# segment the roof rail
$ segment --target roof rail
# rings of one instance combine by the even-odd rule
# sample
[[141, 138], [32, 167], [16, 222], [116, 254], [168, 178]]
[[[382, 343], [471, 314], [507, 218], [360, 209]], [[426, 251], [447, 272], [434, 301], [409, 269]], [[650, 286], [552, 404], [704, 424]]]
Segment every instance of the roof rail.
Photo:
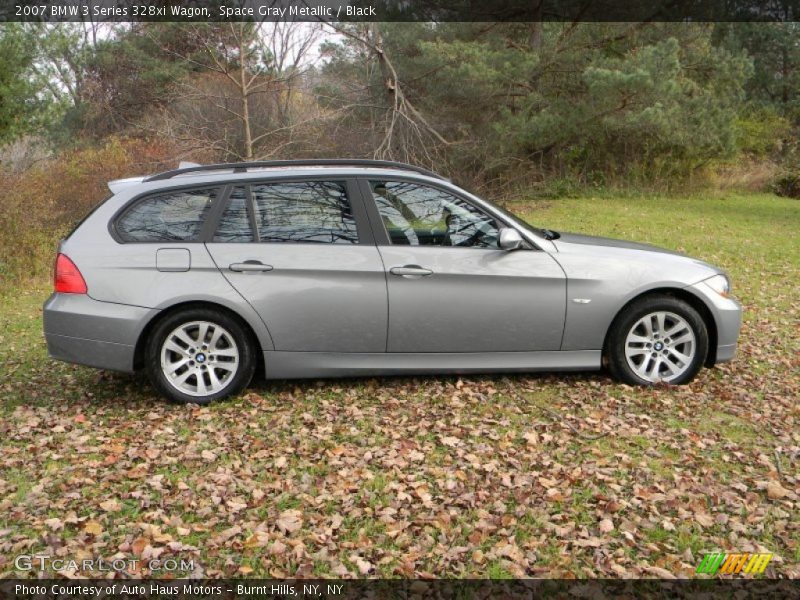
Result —
[[443, 176], [424, 168], [399, 162], [381, 160], [359, 159], [301, 159], [297, 160], [283, 160], [229, 163], [191, 166], [163, 172], [146, 178], [145, 182], [164, 180], [180, 175], [197, 172], [225, 170], [230, 169], [235, 173], [245, 172], [249, 169], [258, 168], [336, 166], [360, 166], [380, 168], [393, 168], [416, 172], [433, 178], [445, 179]]

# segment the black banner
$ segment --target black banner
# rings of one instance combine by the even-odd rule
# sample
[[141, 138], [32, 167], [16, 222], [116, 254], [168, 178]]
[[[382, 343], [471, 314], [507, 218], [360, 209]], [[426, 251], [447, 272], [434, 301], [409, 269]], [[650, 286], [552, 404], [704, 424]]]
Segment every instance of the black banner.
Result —
[[0, 0], [0, 21], [33, 21], [56, 22], [83, 21], [106, 22], [159, 21], [186, 22], [240, 21], [345, 21], [519, 22], [550, 21], [570, 22], [712, 21], [740, 21], [793, 22], [800, 20], [800, 0], [459, 0], [155, 0]]
[[433, 599], [452, 600], [484, 599], [585, 598], [589, 599], [654, 597], [659, 598], [733, 598], [740, 600], [751, 598], [800, 599], [800, 586], [797, 581], [760, 579], [634, 580], [189, 580], [93, 580], [89, 579], [75, 580], [10, 580], [0, 580], [0, 600], [191, 600], [196, 599], [219, 600], [235, 600], [255, 598], [274, 600], [354, 600]]

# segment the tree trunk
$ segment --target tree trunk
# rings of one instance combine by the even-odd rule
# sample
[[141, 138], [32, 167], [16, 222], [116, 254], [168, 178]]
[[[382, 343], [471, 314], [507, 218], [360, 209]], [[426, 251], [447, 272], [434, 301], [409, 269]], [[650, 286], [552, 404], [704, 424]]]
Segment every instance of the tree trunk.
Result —
[[244, 135], [244, 157], [246, 161], [253, 161], [253, 150], [252, 132], [250, 119], [249, 100], [249, 87], [247, 79], [247, 72], [245, 68], [244, 53], [245, 50], [243, 41], [240, 38], [239, 49], [239, 69], [240, 81], [239, 85], [240, 89], [242, 104], [242, 119]]

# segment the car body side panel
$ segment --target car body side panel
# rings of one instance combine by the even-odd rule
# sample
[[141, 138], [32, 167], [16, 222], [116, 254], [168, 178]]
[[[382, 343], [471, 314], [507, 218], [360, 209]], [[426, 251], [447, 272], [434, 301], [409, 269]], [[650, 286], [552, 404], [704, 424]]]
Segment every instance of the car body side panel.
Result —
[[[520, 250], [508, 252], [502, 250], [432, 246], [397, 246], [380, 246], [380, 251], [386, 266], [389, 297], [389, 352], [502, 352], [559, 350], [563, 331], [566, 282], [563, 271], [548, 253], [536, 250]], [[433, 272], [429, 275], [420, 277], [391, 275], [391, 268], [418, 265]]]
[[606, 334], [615, 316], [630, 300], [650, 290], [667, 288], [681, 289], [711, 276], [718, 272], [701, 261], [695, 261], [676, 254], [653, 252], [629, 248], [580, 244], [558, 243], [559, 252], [553, 255], [567, 274], [567, 313], [562, 350], [579, 350], [602, 349]]
[[[224, 276], [254, 307], [267, 325], [277, 350], [294, 351], [383, 352], [386, 346], [387, 316], [386, 280], [380, 256], [375, 245], [364, 244], [234, 243], [209, 243], [208, 247]], [[229, 265], [254, 259], [273, 268], [265, 272], [234, 272]]]
[[[87, 285], [89, 297], [98, 301], [161, 310], [186, 302], [207, 302], [221, 305], [235, 312], [247, 322], [265, 350], [273, 348], [272, 341], [265, 324], [254, 310], [223, 276], [202, 243], [141, 243], [121, 244], [113, 240], [105, 228], [98, 232], [85, 232], [82, 227], [75, 235], [62, 244], [61, 251], [68, 255], [82, 273]], [[159, 271], [157, 267], [158, 251], [165, 249], [186, 249], [190, 254], [191, 269], [184, 271]]]

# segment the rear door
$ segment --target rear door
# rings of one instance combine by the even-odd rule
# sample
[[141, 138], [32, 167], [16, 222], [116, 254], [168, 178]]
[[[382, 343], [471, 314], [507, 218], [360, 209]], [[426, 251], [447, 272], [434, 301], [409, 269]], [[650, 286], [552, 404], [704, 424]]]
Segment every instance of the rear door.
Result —
[[388, 316], [386, 283], [382, 262], [369, 228], [364, 208], [354, 183], [335, 178], [299, 180], [276, 180], [231, 186], [228, 190], [217, 229], [207, 247], [217, 266], [238, 292], [254, 307], [266, 324], [276, 351], [385, 352]]
[[368, 208], [378, 238], [379, 248], [386, 269], [389, 304], [388, 352], [474, 352], [559, 350], [564, 327], [566, 280], [562, 269], [547, 252], [532, 248], [505, 251], [498, 248], [499, 229], [503, 224], [465, 199], [443, 188], [409, 180], [361, 180], [362, 193], [373, 201]]

